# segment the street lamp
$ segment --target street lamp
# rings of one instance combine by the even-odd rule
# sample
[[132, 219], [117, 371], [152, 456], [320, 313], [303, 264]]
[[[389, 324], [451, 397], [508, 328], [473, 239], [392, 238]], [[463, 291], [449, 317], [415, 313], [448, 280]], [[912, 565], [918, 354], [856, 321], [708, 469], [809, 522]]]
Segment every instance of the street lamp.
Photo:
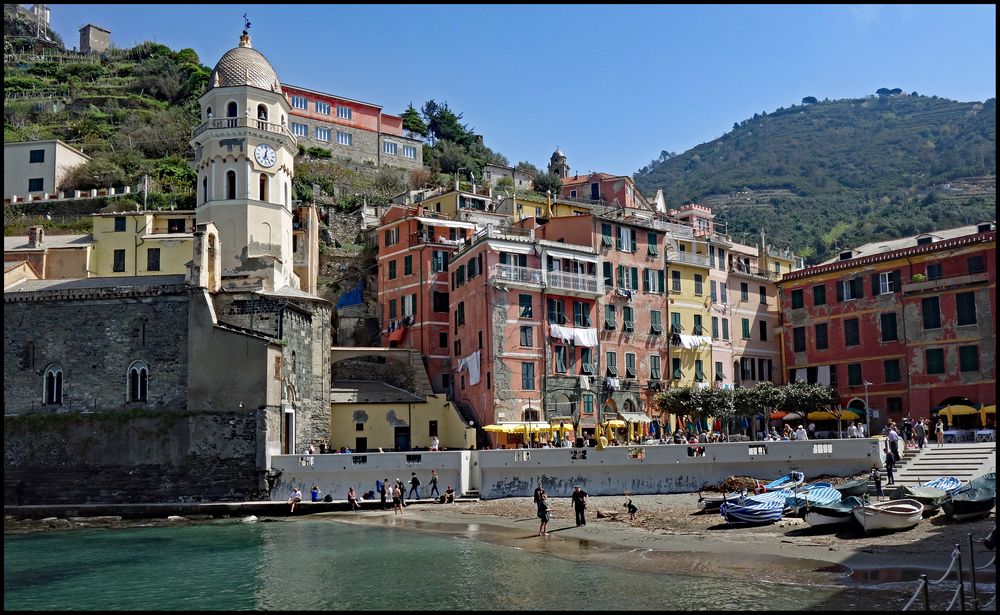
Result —
[[868, 387], [873, 384], [865, 380], [863, 383], [865, 394], [866, 420], [866, 436], [871, 438], [870, 423], [871, 413], [871, 409], [869, 404]]

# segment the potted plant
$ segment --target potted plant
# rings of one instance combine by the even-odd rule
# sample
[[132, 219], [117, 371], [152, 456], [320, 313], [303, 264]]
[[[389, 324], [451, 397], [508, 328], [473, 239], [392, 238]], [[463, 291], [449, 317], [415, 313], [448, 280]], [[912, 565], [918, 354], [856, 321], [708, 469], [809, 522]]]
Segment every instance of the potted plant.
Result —
[[912, 282], [922, 282], [926, 281], [927, 278], [925, 274], [917, 273], [919, 274], [914, 274], [912, 277]]

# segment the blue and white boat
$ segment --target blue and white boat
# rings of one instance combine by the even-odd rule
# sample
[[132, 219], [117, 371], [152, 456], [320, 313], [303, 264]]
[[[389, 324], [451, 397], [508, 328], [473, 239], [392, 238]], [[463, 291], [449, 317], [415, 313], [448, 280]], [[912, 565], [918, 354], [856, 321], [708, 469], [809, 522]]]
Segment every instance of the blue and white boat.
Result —
[[734, 502], [723, 502], [720, 507], [720, 513], [725, 519], [727, 523], [763, 524], [776, 522], [782, 518], [784, 505], [784, 501], [773, 498], [760, 501], [746, 497]]
[[790, 473], [780, 477], [763, 486], [767, 491], [771, 491], [787, 489], [794, 489], [800, 486], [805, 481], [805, 476], [802, 472], [792, 471]]
[[785, 507], [797, 511], [803, 507], [809, 505], [825, 505], [840, 502], [842, 498], [842, 494], [829, 483], [817, 483], [798, 489], [793, 493], [786, 495]]
[[953, 496], [958, 493], [962, 485], [961, 480], [953, 476], [945, 476], [923, 483], [921, 486], [940, 489]]

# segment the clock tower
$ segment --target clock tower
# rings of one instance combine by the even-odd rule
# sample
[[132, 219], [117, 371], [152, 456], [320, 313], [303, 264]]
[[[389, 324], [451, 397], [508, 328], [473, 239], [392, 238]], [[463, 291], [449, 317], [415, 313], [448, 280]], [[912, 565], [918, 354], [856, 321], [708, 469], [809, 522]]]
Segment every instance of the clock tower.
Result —
[[194, 167], [198, 177], [196, 214], [198, 223], [214, 222], [219, 231], [223, 285], [230, 287], [260, 287], [272, 291], [287, 287], [299, 289], [299, 280], [293, 271], [292, 208], [292, 180], [297, 142], [288, 129], [289, 105], [283, 94], [276, 73], [266, 58], [251, 46], [250, 36], [244, 30], [238, 46], [223, 55], [211, 75], [207, 90], [199, 99], [202, 123], [194, 130], [191, 143], [195, 153]]

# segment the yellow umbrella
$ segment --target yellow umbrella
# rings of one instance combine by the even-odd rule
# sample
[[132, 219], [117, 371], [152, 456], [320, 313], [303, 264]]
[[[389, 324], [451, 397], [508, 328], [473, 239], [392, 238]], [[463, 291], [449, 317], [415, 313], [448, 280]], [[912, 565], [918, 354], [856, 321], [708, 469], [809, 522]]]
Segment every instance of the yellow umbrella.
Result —
[[612, 419], [607, 421], [607, 427], [612, 428], [622, 428], [626, 427], [627, 423], [623, 420], [619, 419]]
[[944, 415], [950, 425], [952, 421], [953, 417], [957, 416], [977, 414], [981, 411], [971, 406], [965, 405], [949, 405], [939, 412], [939, 415]]
[[501, 425], [492, 424], [490, 425], [483, 426], [483, 430], [487, 432], [502, 433], [508, 431], [508, 427]]
[[809, 420], [836, 420], [836, 416], [830, 412], [826, 411], [815, 411], [809, 413], [806, 415]]
[[987, 414], [996, 414], [996, 409], [995, 404], [983, 406], [979, 411], [982, 426], [985, 427], [987, 423]]

